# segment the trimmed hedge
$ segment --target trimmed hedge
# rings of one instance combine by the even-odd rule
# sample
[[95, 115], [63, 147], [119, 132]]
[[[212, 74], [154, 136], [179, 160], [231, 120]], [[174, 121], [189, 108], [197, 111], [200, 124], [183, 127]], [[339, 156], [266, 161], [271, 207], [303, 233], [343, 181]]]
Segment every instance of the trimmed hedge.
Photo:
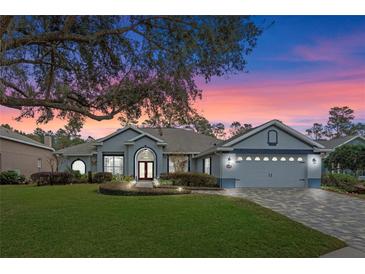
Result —
[[202, 173], [184, 172], [177, 172], [173, 173], [164, 173], [160, 175], [160, 179], [167, 180], [171, 180], [173, 184], [174, 185], [181, 186], [202, 187], [218, 187], [217, 181], [216, 177], [206, 174]]
[[38, 186], [45, 185], [62, 185], [69, 184], [72, 182], [73, 176], [71, 173], [67, 172], [39, 172], [31, 175], [31, 178], [33, 182], [37, 183]]
[[347, 192], [356, 192], [357, 188], [354, 186], [360, 183], [359, 182], [356, 178], [356, 177], [346, 174], [326, 174], [322, 176], [322, 185], [327, 186], [335, 187], [343, 190]]
[[15, 171], [10, 170], [8, 171], [4, 171], [0, 173], [0, 185], [8, 185], [21, 184], [25, 183], [25, 179], [26, 179], [24, 175], [20, 175]]
[[113, 177], [113, 174], [109, 172], [98, 172], [93, 175], [93, 180], [92, 178], [93, 183], [103, 183], [112, 181]]

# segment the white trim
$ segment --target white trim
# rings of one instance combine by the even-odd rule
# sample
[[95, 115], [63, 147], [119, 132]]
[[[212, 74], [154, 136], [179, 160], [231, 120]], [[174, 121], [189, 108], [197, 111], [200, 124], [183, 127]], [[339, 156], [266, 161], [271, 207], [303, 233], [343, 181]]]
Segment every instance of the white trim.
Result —
[[56, 151], [52, 148], [41, 144], [37, 144], [21, 140], [18, 139], [5, 136], [0, 136], [0, 138], [1, 138], [12, 141], [18, 142], [20, 143], [29, 145], [41, 148], [47, 149], [52, 151]]
[[224, 147], [232, 146], [233, 145], [245, 139], [252, 136], [266, 128], [270, 127], [271, 126], [275, 126], [284, 131], [301, 140], [306, 143], [319, 148], [325, 148], [324, 146], [312, 140], [308, 137], [288, 126], [284, 124], [277, 120], [272, 120], [268, 122], [234, 139], [229, 142], [222, 145]]

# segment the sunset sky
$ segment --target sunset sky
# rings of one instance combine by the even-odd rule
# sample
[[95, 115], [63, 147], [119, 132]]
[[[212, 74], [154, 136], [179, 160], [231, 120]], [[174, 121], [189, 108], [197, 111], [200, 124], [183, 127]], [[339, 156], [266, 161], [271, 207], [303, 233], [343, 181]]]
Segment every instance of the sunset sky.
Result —
[[[237, 120], [243, 123], [251, 123], [255, 126], [272, 119], [278, 119], [302, 132], [316, 122], [326, 123], [329, 109], [334, 106], [348, 106], [355, 110], [356, 121], [365, 123], [365, 16], [360, 17], [342, 16], [322, 16], [318, 17], [304, 16], [276, 16], [272, 17], [258, 16], [254, 18], [258, 24], [267, 26], [273, 20], [273, 25], [265, 30], [252, 54], [248, 59], [248, 73], [243, 73], [232, 76], [213, 79], [209, 84], [199, 83], [199, 87], [203, 88], [203, 100], [196, 103], [197, 107], [206, 118], [213, 122], [223, 122], [227, 127], [233, 121]], [[117, 120], [99, 122], [88, 120], [81, 132], [83, 136], [101, 137], [121, 127]], [[29, 118], [17, 123], [13, 118], [17, 117], [18, 111], [0, 106], [1, 116], [1, 123], [8, 123], [16, 128], [30, 133], [36, 126], [35, 121]], [[39, 126], [45, 129], [55, 130], [64, 126], [65, 121], [55, 120], [47, 124]]]

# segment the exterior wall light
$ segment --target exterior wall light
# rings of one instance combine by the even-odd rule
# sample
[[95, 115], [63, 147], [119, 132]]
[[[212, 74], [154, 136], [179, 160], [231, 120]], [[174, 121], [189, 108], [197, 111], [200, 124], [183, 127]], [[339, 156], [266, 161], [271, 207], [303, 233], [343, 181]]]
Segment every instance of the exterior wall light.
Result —
[[260, 161], [260, 157], [255, 157], [255, 161]]
[[280, 161], [286, 161], [286, 158], [285, 157], [281, 157]]
[[269, 158], [267, 157], [265, 157], [264, 156], [263, 161], [269, 161]]
[[231, 168], [232, 166], [232, 162], [230, 157], [228, 157], [227, 161], [226, 168]]
[[273, 156], [272, 161], [276, 162], [278, 160], [277, 157], [274, 157]]
[[247, 158], [246, 156], [246, 161], [251, 161], [252, 159], [249, 155]]
[[295, 158], [291, 157], [290, 156], [289, 161], [293, 162], [291, 161], [294, 161], [294, 159]]
[[300, 162], [304, 162], [302, 157], [298, 157], [297, 161]]
[[181, 187], [179, 187], [176, 189], [180, 192], [184, 189]]
[[242, 161], [244, 159], [241, 157], [237, 157], [237, 161]]

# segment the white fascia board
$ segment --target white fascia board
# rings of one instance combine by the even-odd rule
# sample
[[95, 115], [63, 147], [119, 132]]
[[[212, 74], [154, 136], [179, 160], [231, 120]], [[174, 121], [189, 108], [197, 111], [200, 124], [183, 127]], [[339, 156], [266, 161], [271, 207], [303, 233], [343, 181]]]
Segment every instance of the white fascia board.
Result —
[[52, 148], [44, 145], [38, 144], [33, 143], [21, 140], [20, 140], [13, 138], [5, 136], [0, 136], [0, 138], [16, 142], [24, 144], [33, 146], [41, 148], [46, 149], [53, 151], [56, 151]]

